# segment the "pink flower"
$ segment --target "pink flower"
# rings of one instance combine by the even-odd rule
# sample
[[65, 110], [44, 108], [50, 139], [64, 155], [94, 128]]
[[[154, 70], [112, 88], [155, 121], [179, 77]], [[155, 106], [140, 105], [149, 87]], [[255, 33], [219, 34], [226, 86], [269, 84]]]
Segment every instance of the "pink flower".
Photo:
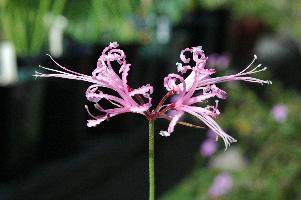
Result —
[[208, 56], [207, 65], [209, 68], [213, 68], [217, 67], [221, 69], [225, 69], [229, 66], [230, 60], [231, 60], [229, 55], [227, 54], [212, 54]]
[[225, 173], [222, 173], [215, 177], [213, 183], [209, 189], [208, 194], [211, 197], [219, 197], [224, 195], [228, 193], [232, 189], [233, 185], [232, 177], [229, 175]]
[[210, 157], [216, 152], [217, 148], [217, 144], [214, 139], [209, 138], [207, 139], [201, 144], [200, 151], [201, 155], [205, 157]]
[[[94, 103], [94, 107], [101, 113], [98, 115], [93, 115], [85, 105], [87, 111], [92, 118], [93, 119], [88, 120], [87, 127], [93, 127], [110, 118], [120, 114], [130, 112], [145, 115], [151, 106], [151, 95], [153, 91], [153, 87], [148, 84], [136, 89], [131, 89], [127, 82], [127, 76], [131, 66], [126, 61], [126, 56], [123, 51], [117, 48], [118, 46], [117, 42], [113, 42], [103, 50], [102, 55], [99, 57], [96, 68], [92, 73], [92, 76], [81, 74], [70, 70], [60, 65], [50, 57], [62, 71], [43, 67], [40, 67], [56, 73], [50, 74], [44, 74], [36, 72], [35, 77], [55, 77], [79, 80], [89, 82], [92, 84], [86, 91], [86, 98], [90, 101]], [[113, 108], [105, 109], [99, 104], [101, 100], [107, 100], [115, 107]], [[117, 62], [120, 66], [119, 73], [121, 76], [114, 71], [112, 67], [112, 62]], [[117, 95], [107, 94], [102, 91], [102, 88], [106, 88], [111, 90]], [[148, 100], [145, 104], [143, 98]]]
[[[216, 86], [217, 83], [239, 80], [264, 84], [271, 84], [271, 82], [251, 77], [250, 75], [266, 70], [266, 68], [261, 68], [260, 70], [261, 65], [258, 65], [252, 69], [249, 69], [257, 58], [255, 55], [252, 63], [239, 73], [221, 77], [211, 78], [211, 75], [215, 73], [215, 69], [209, 69], [205, 68], [207, 59], [201, 47], [193, 47], [182, 50], [180, 57], [182, 63], [177, 63], [177, 70], [183, 75], [190, 71], [189, 75], [184, 80], [184, 77], [178, 74], [169, 74], [164, 80], [164, 85], [167, 90], [173, 94], [178, 95], [178, 97], [176, 101], [161, 107], [167, 107], [170, 109], [178, 111], [176, 115], [172, 116], [168, 116], [171, 120], [167, 131], [161, 131], [159, 135], [168, 136], [174, 131], [174, 128], [180, 117], [186, 113], [190, 114], [200, 120], [211, 129], [215, 132], [215, 134], [223, 139], [225, 144], [226, 148], [233, 142], [237, 142], [234, 138], [225, 133], [214, 120], [214, 118], [218, 117], [220, 113], [218, 109], [218, 100], [215, 105], [216, 106], [204, 105], [209, 99], [214, 98], [225, 99], [227, 95], [226, 92]], [[193, 67], [191, 64], [191, 59], [186, 57], [186, 54], [192, 54], [192, 58], [195, 64]]]
[[276, 121], [281, 123], [285, 122], [287, 118], [288, 112], [287, 106], [283, 104], [276, 104], [272, 109], [272, 113], [273, 117], [275, 120]]

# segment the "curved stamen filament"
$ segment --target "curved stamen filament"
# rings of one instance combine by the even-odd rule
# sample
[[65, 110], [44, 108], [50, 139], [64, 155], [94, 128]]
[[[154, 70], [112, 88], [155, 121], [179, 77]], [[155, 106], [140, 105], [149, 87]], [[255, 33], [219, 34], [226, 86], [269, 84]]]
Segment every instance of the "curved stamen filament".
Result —
[[170, 96], [174, 94], [174, 92], [172, 91], [170, 91], [165, 94], [165, 95], [160, 101], [155, 110], [155, 112], [159, 112], [164, 103]]
[[[205, 127], [197, 125], [183, 121], [178, 121], [177, 124], [178, 124], [189, 127], [196, 128], [205, 128]], [[168, 120], [171, 121], [171, 118], [165, 115], [161, 116], [158, 118], [163, 118]]]

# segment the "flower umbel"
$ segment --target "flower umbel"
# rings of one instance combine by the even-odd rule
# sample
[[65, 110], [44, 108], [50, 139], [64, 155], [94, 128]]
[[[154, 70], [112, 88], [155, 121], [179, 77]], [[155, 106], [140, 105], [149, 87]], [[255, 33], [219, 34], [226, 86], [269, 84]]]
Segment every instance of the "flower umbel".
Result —
[[[130, 88], [127, 82], [127, 76], [131, 66], [126, 61], [126, 56], [124, 52], [116, 47], [118, 47], [117, 42], [113, 42], [104, 49], [98, 60], [96, 68], [92, 73], [92, 76], [81, 74], [70, 70], [60, 65], [50, 57], [62, 71], [39, 66], [42, 68], [54, 72], [53, 74], [44, 74], [36, 72], [35, 77], [55, 77], [79, 80], [93, 83], [86, 91], [86, 97], [89, 101], [94, 103], [95, 108], [102, 114], [98, 115], [93, 115], [85, 105], [87, 111], [92, 118], [93, 119], [88, 120], [87, 127], [93, 127], [110, 118], [120, 114], [129, 112], [138, 113], [144, 115], [148, 111], [151, 106], [151, 95], [153, 91], [153, 87], [148, 84], [136, 89]], [[98, 103], [102, 100], [107, 100], [116, 108], [105, 109]], [[112, 62], [117, 62], [120, 66], [119, 73], [121, 77], [113, 70]], [[114, 91], [117, 95], [106, 94], [100, 89], [106, 88]], [[147, 99], [147, 102], [144, 102], [143, 98]]]
[[[193, 47], [182, 50], [180, 57], [182, 63], [177, 63], [177, 68], [182, 75], [175, 74], [169, 74], [164, 80], [164, 85], [168, 92], [179, 96], [172, 103], [164, 105], [162, 103], [162, 109], [167, 107], [171, 110], [177, 111], [177, 114], [173, 116], [166, 116], [172, 118], [167, 131], [160, 131], [161, 136], [168, 136], [173, 132], [179, 118], [186, 113], [193, 115], [214, 131], [217, 137], [221, 137], [224, 141], [226, 148], [232, 143], [237, 141], [235, 139], [224, 132], [214, 120], [214, 118], [218, 117], [220, 113], [218, 109], [218, 100], [214, 101], [216, 102], [215, 106], [206, 105], [202, 107], [198, 104], [205, 104], [209, 99], [214, 98], [225, 99], [227, 95], [226, 92], [216, 86], [217, 83], [239, 80], [264, 84], [271, 84], [271, 81], [254, 78], [250, 75], [266, 70], [266, 68], [261, 68], [260, 64], [253, 68], [251, 68], [257, 58], [255, 54], [253, 61], [243, 70], [237, 74], [213, 78], [210, 77], [215, 73], [215, 70], [210, 68], [205, 68], [207, 59], [201, 47]], [[188, 54], [192, 54], [192, 58], [195, 65], [191, 65], [191, 59], [186, 57]], [[183, 75], [190, 71], [189, 75], [185, 79]]]
[[[127, 78], [131, 65], [126, 62], [126, 55], [118, 46], [117, 41], [109, 44], [103, 51], [98, 60], [97, 65], [91, 76], [72, 71], [60, 65], [50, 57], [61, 70], [52, 69], [40, 66], [42, 68], [55, 73], [43, 74], [36, 71], [35, 77], [55, 77], [79, 80], [88, 82], [92, 84], [86, 91], [86, 97], [89, 101], [94, 103], [94, 107], [101, 113], [97, 115], [92, 114], [86, 105], [87, 111], [92, 118], [87, 123], [87, 127], [94, 127], [106, 120], [119, 114], [131, 112], [141, 114], [145, 116], [150, 120], [158, 118], [170, 119], [170, 123], [166, 131], [160, 131], [160, 135], [165, 136], [169, 136], [174, 130], [176, 124], [180, 124], [197, 128], [201, 127], [179, 120], [186, 113], [196, 117], [211, 129], [216, 134], [216, 138], [221, 137], [224, 141], [226, 148], [233, 142], [237, 142], [234, 138], [225, 133], [215, 121], [214, 118], [218, 117], [220, 113], [218, 109], [218, 100], [215, 100], [215, 106], [207, 105], [209, 99], [215, 98], [220, 99], [226, 99], [227, 93], [215, 85], [218, 83], [239, 80], [264, 84], [272, 84], [267, 80], [262, 80], [252, 77], [253, 74], [266, 70], [266, 68], [261, 68], [260, 64], [252, 68], [252, 66], [257, 58], [255, 55], [252, 62], [243, 70], [237, 74], [213, 78], [211, 77], [216, 71], [211, 68], [206, 68], [206, 63], [208, 59], [205, 55], [201, 47], [185, 48], [180, 55], [181, 63], [176, 63], [178, 72], [182, 75], [171, 73], [164, 80], [164, 85], [168, 92], [162, 99], [158, 105], [154, 110], [150, 110], [152, 105], [150, 96], [153, 92], [153, 87], [148, 84], [133, 90], [128, 84]], [[109, 101], [114, 107], [108, 109], [101, 106], [103, 100]], [[112, 62], [117, 62], [120, 68], [117, 74], [113, 69]], [[103, 88], [109, 89], [113, 91], [115, 95], [104, 92]], [[173, 102], [165, 104], [165, 101], [171, 97]], [[192, 59], [187, 57], [189, 53], [192, 55]]]

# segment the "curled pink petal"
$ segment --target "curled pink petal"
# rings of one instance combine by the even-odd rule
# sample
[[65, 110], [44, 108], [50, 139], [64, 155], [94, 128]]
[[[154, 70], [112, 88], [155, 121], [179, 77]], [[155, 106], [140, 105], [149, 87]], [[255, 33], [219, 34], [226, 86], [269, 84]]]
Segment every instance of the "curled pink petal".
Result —
[[[177, 74], [169, 74], [168, 76], [164, 78], [164, 87], [169, 91], [174, 91], [178, 93], [185, 92], [186, 90], [186, 85], [185, 81], [182, 76], [181, 76]], [[177, 84], [177, 81], [180, 81], [180, 84]]]
[[181, 72], [183, 74], [187, 72], [187, 70], [192, 69], [190, 65], [184, 65], [183, 67], [182, 63], [177, 63], [179, 62], [176, 63], [178, 72]]
[[185, 48], [187, 49], [182, 50], [180, 56], [181, 61], [184, 63], [189, 63], [190, 62], [190, 58], [186, 58], [186, 56], [184, 54], [187, 52], [191, 52], [193, 51], [189, 48]]
[[193, 55], [193, 59], [196, 63], [196, 67], [200, 68], [200, 69], [205, 67], [206, 61], [207, 61], [207, 57], [205, 56], [204, 51], [203, 51], [201, 46], [197, 47], [193, 47], [192, 49]]

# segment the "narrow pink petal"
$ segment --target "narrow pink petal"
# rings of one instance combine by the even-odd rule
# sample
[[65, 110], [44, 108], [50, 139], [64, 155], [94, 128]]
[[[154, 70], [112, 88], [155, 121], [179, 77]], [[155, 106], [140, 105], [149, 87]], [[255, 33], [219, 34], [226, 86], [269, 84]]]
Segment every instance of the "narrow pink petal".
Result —
[[177, 114], [175, 114], [170, 122], [168, 129], [169, 134], [170, 133], [174, 132], [174, 128], [177, 123], [184, 113], [184, 112], [179, 111]]
[[132, 108], [128, 108], [122, 107], [121, 108], [117, 107], [119, 108], [105, 109], [102, 111], [108, 114], [110, 114], [110, 118], [113, 114], [114, 116], [116, 115], [125, 113], [130, 112], [130, 109]]
[[128, 73], [130, 70], [130, 66], [132, 65], [128, 64], [123, 64], [120, 69], [119, 73], [123, 72], [122, 73], [122, 81], [125, 88], [126, 88], [128, 87], [127, 83], [127, 79]]
[[169, 124], [168, 130], [166, 131], [160, 131], [159, 135], [160, 134], [162, 136], [170, 136], [173, 131], [174, 133], [174, 128], [178, 121], [179, 121], [180, 117], [182, 117], [184, 113], [185, 112], [179, 111], [172, 117], [172, 119]]
[[214, 93], [209, 93], [207, 94], [197, 95], [199, 96], [189, 98], [187, 101], [183, 102], [183, 104], [187, 105], [191, 105], [197, 103], [202, 102], [206, 100], [215, 96], [217, 95]]
[[131, 96], [133, 96], [137, 94], [142, 95], [147, 98], [148, 98], [151, 96], [149, 95], [153, 93], [153, 87], [149, 84], [146, 85], [142, 86], [136, 89], [134, 89], [128, 94]]
[[107, 100], [113, 101], [124, 106], [126, 105], [126, 103], [123, 99], [112, 95], [104, 94], [103, 92], [99, 91], [98, 92], [98, 87], [99, 87], [96, 83], [95, 85], [91, 85], [86, 91], [86, 96], [89, 101], [97, 103], [99, 101], [103, 98]]
[[212, 117], [215, 118], [220, 114], [217, 108], [218, 107], [210, 106], [206, 106], [205, 108], [196, 106], [187, 106], [195, 112], [200, 114], [202, 113], [204, 114]]
[[187, 90], [191, 90], [190, 89], [195, 81], [195, 75], [196, 75], [195, 71], [193, 71], [185, 78], [185, 82]]
[[130, 108], [129, 108], [131, 112], [142, 114], [144, 114], [144, 112], [148, 110], [151, 106], [151, 105], [150, 103], [146, 103], [146, 104], [139, 106], [135, 106], [134, 108], [134, 106]]

